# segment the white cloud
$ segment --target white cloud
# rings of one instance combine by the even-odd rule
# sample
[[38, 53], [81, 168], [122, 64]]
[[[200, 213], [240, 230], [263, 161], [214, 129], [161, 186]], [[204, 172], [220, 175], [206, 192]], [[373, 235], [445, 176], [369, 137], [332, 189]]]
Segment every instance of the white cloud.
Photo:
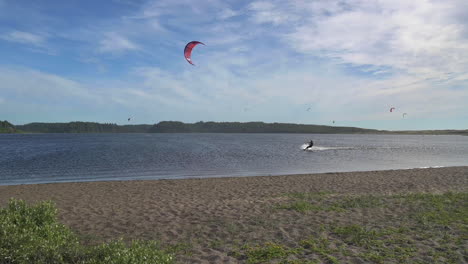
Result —
[[228, 19], [236, 16], [239, 15], [239, 12], [235, 11], [230, 8], [225, 8], [218, 12], [217, 17], [222, 20]]
[[143, 77], [143, 86], [147, 88], [153, 94], [164, 95], [167, 100], [174, 101], [178, 100], [180, 102], [176, 104], [192, 102], [199, 102], [203, 100], [199, 95], [191, 91], [186, 84], [185, 80], [179, 78], [173, 74], [155, 67], [149, 68], [141, 68], [135, 69], [134, 73], [139, 76]]
[[112, 53], [118, 53], [127, 51], [138, 50], [141, 48], [136, 44], [131, 41], [127, 38], [119, 34], [114, 32], [110, 32], [110, 33], [105, 34], [105, 38], [100, 41], [99, 51], [105, 53], [107, 52]]
[[[308, 54], [337, 59], [341, 62], [357, 65], [365, 65], [384, 66], [425, 77], [445, 79], [449, 73], [465, 74], [468, 65], [468, 33], [468, 23], [453, 19], [460, 9], [468, 10], [468, 2], [455, 0], [439, 1], [435, 0], [401, 1], [388, 0], [378, 1], [351, 1], [343, 2], [337, 0], [303, 4], [300, 9], [293, 10], [294, 14], [302, 15], [301, 24], [292, 26], [291, 30], [283, 35], [284, 40], [296, 50]], [[294, 0], [286, 1], [285, 6]]]
[[284, 23], [296, 21], [299, 18], [298, 15], [293, 12], [289, 12], [289, 5], [279, 5], [274, 3], [274, 1], [255, 1], [248, 5], [247, 9], [253, 13], [252, 18], [255, 23], [261, 24], [266, 23], [270, 23], [276, 25], [284, 24]]
[[[152, 18], [159, 17], [165, 15], [178, 15], [182, 14], [186, 15], [188, 14], [194, 17], [204, 13], [207, 11], [218, 11], [213, 13], [213, 15], [219, 14], [219, 10], [224, 8], [226, 6], [222, 1], [218, 0], [198, 1], [198, 2], [187, 0], [153, 0], [147, 2], [142, 8], [139, 15], [136, 17], [145, 18]], [[203, 19], [206, 18], [202, 16], [198, 19]], [[184, 18], [181, 15], [180, 18]]]
[[59, 102], [66, 98], [84, 99], [89, 100], [95, 98], [92, 94], [79, 83], [75, 81], [52, 74], [24, 68], [18, 69], [12, 69], [0, 68], [0, 90], [4, 96], [10, 96], [14, 98], [21, 98], [29, 101], [33, 101], [37, 100], [41, 101], [45, 100], [46, 101]]
[[25, 44], [29, 44], [37, 46], [42, 46], [46, 40], [44, 36], [27, 32], [19, 31], [12, 31], [8, 33], [7, 33], [0, 37], [2, 39], [7, 41], [20, 43]]
[[[125, 57], [126, 61], [119, 61], [119, 76], [111, 77], [122, 81], [116, 86], [112, 79], [90, 86], [58, 76], [39, 77], [32, 72], [28, 72], [45, 92], [49, 87], [62, 97], [80, 90], [77, 96], [85, 101], [84, 93], [94, 99], [129, 108], [157, 111], [162, 107], [171, 118], [183, 119], [197, 111], [203, 117], [242, 119], [243, 108], [249, 108], [248, 115], [258, 120], [312, 122], [316, 121], [296, 111], [303, 105], [314, 105], [315, 118], [329, 119], [335, 115], [346, 121], [391, 119], [396, 117], [387, 114], [389, 105], [393, 105], [415, 117], [428, 117], [440, 115], [459, 115], [468, 113], [468, 91], [467, 87], [468, 51], [468, 0], [319, 0], [315, 1], [287, 0], [252, 1], [243, 6], [237, 1], [208, 0], [204, 1], [176, 0], [149, 1], [122, 17], [106, 17], [91, 26], [73, 30], [68, 38], [87, 45], [80, 52], [82, 60], [104, 67], [109, 66], [105, 53], [121, 53], [135, 51], [146, 56]], [[195, 68], [185, 62], [181, 53], [185, 44], [189, 40], [202, 40], [207, 46], [199, 46], [194, 53]], [[28, 83], [16, 81], [17, 91], [26, 90], [36, 97], [33, 80]], [[109, 67], [104, 76], [112, 76], [114, 67]], [[129, 75], [122, 75], [120, 69], [129, 71]], [[234, 111], [230, 114], [225, 111], [229, 106]], [[187, 112], [176, 116], [181, 108]], [[89, 50], [97, 51], [103, 54], [93, 53]]]

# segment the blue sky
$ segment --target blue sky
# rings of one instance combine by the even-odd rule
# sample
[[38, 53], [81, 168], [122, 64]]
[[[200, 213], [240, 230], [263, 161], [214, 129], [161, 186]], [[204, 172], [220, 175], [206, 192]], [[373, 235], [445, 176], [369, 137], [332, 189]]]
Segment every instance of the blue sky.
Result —
[[[209, 121], [254, 121], [317, 124], [349, 126], [396, 130], [401, 129], [468, 129], [468, 0], [318, 0], [314, 1], [296, 0], [246, 1], [234, 0], [104, 0], [100, 1], [76, 0], [60, 1], [0, 0], [0, 119], [14, 123], [88, 121], [125, 124], [130, 116], [133, 124], [154, 123], [164, 120], [178, 120], [186, 122]], [[196, 66], [189, 65], [182, 56], [185, 43], [193, 40], [203, 41], [207, 46], [196, 46], [192, 58]], [[390, 107], [396, 107], [396, 112], [389, 113]]]

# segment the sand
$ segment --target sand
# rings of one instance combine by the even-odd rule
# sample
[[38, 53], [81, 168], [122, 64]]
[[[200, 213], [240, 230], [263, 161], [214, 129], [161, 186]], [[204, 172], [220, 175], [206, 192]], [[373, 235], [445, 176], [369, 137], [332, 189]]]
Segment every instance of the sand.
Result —
[[355, 223], [378, 222], [383, 224], [396, 213], [386, 208], [355, 210], [353, 214], [320, 211], [306, 214], [289, 210], [275, 210], [275, 206], [289, 199], [286, 194], [299, 192], [304, 193], [326, 192], [335, 195], [356, 195], [371, 194], [384, 195], [420, 192], [442, 193], [447, 191], [466, 192], [468, 188], [468, 167], [439, 168], [361, 172], [277, 176], [168, 180], [90, 182], [5, 186], [0, 186], [0, 206], [5, 206], [10, 198], [19, 198], [31, 202], [50, 200], [55, 202], [59, 210], [60, 221], [70, 227], [80, 235], [86, 243], [93, 243], [122, 237], [127, 240], [136, 239], [154, 239], [166, 244], [188, 245], [189, 253], [177, 257], [181, 263], [238, 263], [243, 261], [231, 253], [233, 249], [247, 243], [262, 243], [268, 241], [280, 241], [286, 245], [292, 245], [314, 233], [315, 227], [332, 222]]

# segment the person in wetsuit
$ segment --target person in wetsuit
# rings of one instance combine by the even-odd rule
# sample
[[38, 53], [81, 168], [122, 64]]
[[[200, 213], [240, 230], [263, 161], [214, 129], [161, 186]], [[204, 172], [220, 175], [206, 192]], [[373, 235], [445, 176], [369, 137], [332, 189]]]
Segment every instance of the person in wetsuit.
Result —
[[310, 148], [312, 148], [314, 143], [313, 144], [313, 140], [312, 139], [309, 143], [309, 145], [303, 150], [306, 150]]

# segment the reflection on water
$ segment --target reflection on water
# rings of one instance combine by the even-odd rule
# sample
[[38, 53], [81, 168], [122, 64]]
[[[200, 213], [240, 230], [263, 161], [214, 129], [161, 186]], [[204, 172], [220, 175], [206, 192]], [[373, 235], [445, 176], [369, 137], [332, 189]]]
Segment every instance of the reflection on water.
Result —
[[[259, 134], [22, 134], [18, 135], [0, 135], [0, 184], [13, 184], [76, 181], [181, 178], [198, 177], [271, 175], [305, 173], [397, 169], [442, 166], [468, 165], [468, 137], [458, 136], [383, 135]], [[314, 146], [310, 152], [301, 150], [302, 144], [314, 139]]]

